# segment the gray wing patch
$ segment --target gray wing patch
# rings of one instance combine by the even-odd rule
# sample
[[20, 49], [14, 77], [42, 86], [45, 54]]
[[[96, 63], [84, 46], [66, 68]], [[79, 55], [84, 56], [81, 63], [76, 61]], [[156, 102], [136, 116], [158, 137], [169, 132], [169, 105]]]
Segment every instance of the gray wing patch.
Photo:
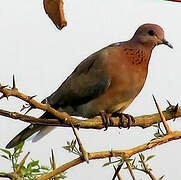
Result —
[[110, 83], [110, 79], [107, 77], [103, 77], [103, 78], [94, 84], [92, 84], [77, 92], [73, 89], [67, 89], [65, 92], [60, 88], [47, 98], [48, 102], [52, 107], [56, 109], [60, 107], [70, 106], [74, 107], [79, 105], [84, 104], [98, 97], [109, 87]]
[[109, 87], [110, 83], [110, 79], [107, 77], [105, 77], [103, 78], [96, 83], [92, 85], [86, 87], [86, 88], [82, 94], [77, 94], [73, 92], [69, 93], [71, 94], [71, 98], [69, 97], [70, 99], [66, 102], [65, 100], [64, 104], [61, 105], [65, 106], [69, 105], [70, 106], [77, 106], [83, 104], [85, 104], [90, 101], [98, 97]]
[[111, 80], [107, 74], [106, 70], [107, 70], [106, 66], [104, 62], [104, 58], [100, 52], [104, 50], [99, 50], [101, 51], [95, 53], [87, 58], [78, 65], [72, 73], [62, 84], [54, 93], [47, 98], [48, 103], [54, 108], [57, 109], [61, 107], [70, 106], [74, 108], [77, 106], [84, 104], [100, 96], [110, 85]]

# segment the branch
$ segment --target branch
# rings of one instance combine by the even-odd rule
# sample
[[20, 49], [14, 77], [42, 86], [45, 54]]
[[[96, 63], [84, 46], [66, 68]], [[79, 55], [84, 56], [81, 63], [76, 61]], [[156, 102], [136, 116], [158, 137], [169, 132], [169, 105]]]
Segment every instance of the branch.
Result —
[[12, 180], [24, 180], [15, 173], [13, 172], [11, 173], [0, 174], [0, 177], [4, 178], [8, 178]]
[[[70, 126], [71, 128], [71, 122], [74, 126], [75, 127], [89, 129], [89, 128], [96, 129], [100, 129], [104, 128], [101, 117], [98, 116], [92, 119], [84, 120], [74, 118], [63, 112], [57, 112], [57, 118], [60, 118], [59, 113], [63, 118], [61, 119], [61, 123], [56, 119], [42, 119], [36, 118], [32, 116], [24, 115], [20, 113], [7, 111], [2, 109], [0, 109], [0, 115], [11, 118], [16, 120], [20, 120], [26, 122], [34, 124], [40, 124], [52, 126], [60, 126], [65, 127]], [[130, 122], [130, 126], [134, 127], [136, 126], [140, 127], [145, 128], [152, 126], [154, 124], [159, 123], [161, 122], [159, 113], [154, 113], [156, 114], [146, 115], [135, 117], [135, 123]], [[163, 111], [164, 117], [165, 115], [166, 120], [170, 120], [176, 118], [181, 117], [181, 107], [177, 107], [179, 108], [175, 114], [174, 109], [170, 109], [165, 111]], [[120, 127], [120, 122], [118, 118], [112, 118], [113, 124], [114, 125], [109, 125], [109, 127]], [[123, 126], [121, 127], [125, 128], [127, 127]]]
[[126, 161], [126, 164], [130, 173], [133, 180], [136, 180], [135, 176], [132, 169], [131, 164], [129, 161]]
[[72, 126], [73, 132], [75, 136], [79, 146], [79, 148], [82, 154], [82, 158], [84, 158], [84, 160], [88, 163], [89, 163], [88, 154], [85, 149], [82, 143], [81, 142], [81, 141], [73, 125]]
[[[181, 139], [181, 131], [177, 132], [172, 132], [160, 138], [149, 142], [139, 146], [132, 148], [128, 150], [116, 150], [97, 152], [89, 153], [88, 155], [89, 160], [98, 159], [100, 159], [112, 157], [118, 157], [122, 155], [124, 155], [125, 158], [129, 158], [133, 155], [155, 147], [162, 144], [166, 143], [173, 140]], [[78, 158], [73, 160], [61, 166], [49, 173], [36, 179], [37, 180], [45, 180], [62, 172], [66, 171], [66, 170], [86, 161], [81, 158], [80, 157]]]
[[[65, 112], [59, 112], [54, 109], [48, 104], [44, 104], [40, 103], [33, 99], [34, 96], [28, 96], [20, 92], [16, 87], [15, 80], [13, 76], [13, 88], [7, 88], [7, 86], [2, 86], [0, 83], [0, 92], [3, 94], [0, 99], [5, 98], [3, 97], [9, 98], [7, 97], [13, 96], [18, 98], [30, 104], [31, 108], [37, 108], [50, 113], [59, 119], [41, 119], [26, 115], [21, 114], [16, 112], [11, 112], [3, 110], [0, 110], [0, 115], [1, 115], [15, 119], [19, 119], [26, 122], [30, 122], [34, 124], [39, 124], [59, 126], [72, 126], [80, 128], [90, 128], [99, 129], [104, 128], [101, 117], [98, 116], [92, 119], [84, 120], [77, 119], [70, 116]], [[174, 132], [170, 131], [169, 133], [159, 139], [154, 140], [150, 142], [136, 147], [128, 150], [121, 150], [109, 151], [89, 153], [87, 154], [88, 158], [82, 159], [81, 157], [74, 160], [63, 165], [49, 173], [41, 177], [37, 178], [37, 180], [47, 179], [60, 173], [72, 167], [85, 161], [85, 159], [90, 159], [88, 160], [96, 159], [112, 157], [123, 156], [127, 159], [133, 155], [154, 147], [158, 145], [166, 143], [172, 140], [181, 139], [181, 132]], [[161, 122], [160, 116], [162, 117], [164, 114], [166, 121], [174, 118], [181, 117], [181, 107], [177, 106], [172, 106], [170, 103], [169, 106], [163, 113], [163, 115], [160, 115], [160, 112], [156, 114], [135, 117], [135, 122], [130, 122], [130, 126], [138, 126], [144, 128], [151, 126], [153, 124]], [[108, 125], [114, 127], [120, 127], [120, 122], [119, 118], [112, 118], [113, 124]], [[128, 119], [122, 119], [125, 121]], [[127, 126], [123, 125], [121, 126], [125, 127]], [[124, 123], [125, 124], [129, 123]]]
[[123, 164], [121, 166], [120, 164], [116, 170], [116, 167], [113, 165], [115, 172], [114, 176], [113, 176], [112, 180], [115, 180], [116, 175], [117, 176], [119, 180], [122, 180], [121, 175], [120, 177], [119, 171], [121, 168]]
[[150, 176], [151, 180], [158, 180], [156, 178], [148, 167], [148, 166], [140, 154], [139, 155], [141, 162], [142, 163], [146, 173]]
[[17, 173], [24, 164], [26, 160], [30, 153], [31, 152], [28, 152], [20, 163], [18, 167], [16, 169], [14, 173], [16, 173], [17, 175]]
[[[31, 107], [40, 109], [44, 111], [46, 111], [50, 113], [59, 119], [61, 120], [59, 121], [56, 119], [41, 119], [30, 116], [25, 115], [15, 112], [11, 112], [3, 110], [0, 109], [0, 115], [12, 118], [13, 119], [18, 119], [27, 122], [35, 124], [41, 124], [55, 126], [67, 126], [71, 127], [72, 123], [74, 127], [85, 128], [101, 129], [104, 128], [101, 117], [98, 116], [92, 119], [84, 120], [79, 119], [71, 117], [65, 112], [59, 112], [54, 109], [47, 104], [40, 103], [33, 99], [34, 96], [28, 96], [20, 92], [19, 91], [16, 87], [14, 77], [13, 79], [13, 88], [11, 89], [7, 88], [7, 86], [2, 86], [0, 83], [0, 91], [3, 95], [2, 94], [1, 99], [4, 97], [9, 98], [7, 97], [13, 96], [18, 98], [30, 104]], [[146, 115], [135, 117], [135, 123], [131, 122], [130, 121], [130, 126], [135, 127], [133, 126], [138, 126], [144, 128], [149, 127], [154, 124], [162, 122], [161, 121], [159, 112], [158, 114]], [[163, 111], [163, 114], [166, 120], [169, 120], [175, 118], [181, 117], [181, 107], [169, 105], [169, 107], [165, 110], [167, 111]], [[115, 127], [120, 127], [120, 122], [119, 118], [112, 117], [113, 124], [112, 124], [108, 126]], [[124, 123], [128, 119], [124, 118], [123, 118]], [[126, 128], [127, 126], [122, 125], [122, 127]]]

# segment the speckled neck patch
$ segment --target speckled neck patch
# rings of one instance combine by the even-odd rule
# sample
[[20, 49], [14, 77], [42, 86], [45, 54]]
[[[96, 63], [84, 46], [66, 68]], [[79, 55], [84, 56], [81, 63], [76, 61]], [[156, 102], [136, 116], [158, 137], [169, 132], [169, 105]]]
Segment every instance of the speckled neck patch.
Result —
[[133, 64], [138, 65], [142, 63], [142, 62], [146, 60], [145, 52], [144, 51], [139, 49], [125, 48], [124, 51], [129, 58], [132, 63]]

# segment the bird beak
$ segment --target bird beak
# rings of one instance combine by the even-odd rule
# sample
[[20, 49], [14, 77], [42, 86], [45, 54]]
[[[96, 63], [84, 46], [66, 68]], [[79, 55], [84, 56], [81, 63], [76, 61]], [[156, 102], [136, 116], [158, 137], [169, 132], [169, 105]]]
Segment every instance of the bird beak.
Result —
[[163, 39], [162, 42], [162, 44], [164, 44], [173, 49], [173, 47], [167, 40]]

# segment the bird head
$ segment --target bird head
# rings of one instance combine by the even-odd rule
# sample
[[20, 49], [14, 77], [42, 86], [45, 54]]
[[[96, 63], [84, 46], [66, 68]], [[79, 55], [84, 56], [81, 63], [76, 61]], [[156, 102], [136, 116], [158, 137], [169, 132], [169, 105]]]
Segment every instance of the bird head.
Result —
[[163, 44], [167, 45], [168, 47], [173, 48], [173, 46], [166, 40], [164, 36], [164, 32], [162, 28], [158, 25], [154, 24], [143, 24], [138, 28], [133, 37], [132, 40], [145, 46], [148, 47], [152, 48], [158, 45]]

